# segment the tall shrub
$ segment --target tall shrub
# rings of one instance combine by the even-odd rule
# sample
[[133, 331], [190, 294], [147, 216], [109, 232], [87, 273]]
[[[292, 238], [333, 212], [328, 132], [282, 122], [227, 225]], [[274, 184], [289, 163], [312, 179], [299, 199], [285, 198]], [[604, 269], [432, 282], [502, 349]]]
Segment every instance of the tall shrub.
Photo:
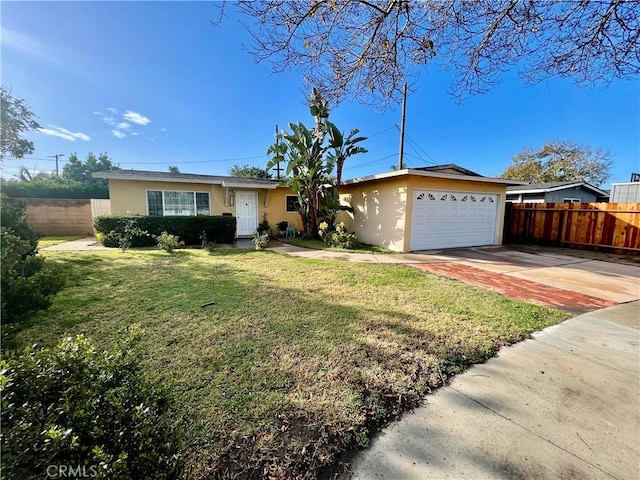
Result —
[[[170, 393], [166, 386], [141, 372], [138, 351], [133, 347], [142, 333], [133, 326], [118, 345], [106, 351], [99, 351], [83, 336], [65, 339], [53, 348], [30, 347], [21, 353], [10, 354], [1, 362], [0, 385], [2, 392], [2, 448], [3, 478], [20, 480], [58, 478], [66, 476], [98, 478], [109, 480], [175, 478], [179, 472], [178, 452], [181, 445], [180, 436], [172, 418], [172, 405]], [[81, 474], [66, 475], [71, 471]]]
[[3, 321], [8, 323], [16, 321], [35, 311], [47, 308], [50, 304], [52, 296], [64, 286], [64, 280], [57, 270], [49, 265], [45, 264], [45, 259], [37, 255], [38, 233], [25, 221], [25, 207], [23, 203], [14, 200], [10, 200], [2, 194], [1, 202], [0, 233], [1, 313]]

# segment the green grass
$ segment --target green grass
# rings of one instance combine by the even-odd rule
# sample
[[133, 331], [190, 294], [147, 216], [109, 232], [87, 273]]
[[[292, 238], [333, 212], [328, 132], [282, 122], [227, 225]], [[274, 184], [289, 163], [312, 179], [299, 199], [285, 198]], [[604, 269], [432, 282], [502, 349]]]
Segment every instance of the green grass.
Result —
[[100, 346], [111, 345], [119, 328], [139, 322], [146, 331], [144, 368], [173, 384], [187, 436], [185, 455], [188, 477], [250, 477], [307, 478], [337, 463], [338, 454], [352, 448], [366, 446], [373, 431], [403, 410], [417, 405], [422, 397], [468, 365], [492, 357], [500, 346], [526, 338], [530, 333], [567, 318], [565, 314], [505, 297], [403, 266], [344, 263], [299, 259], [270, 252], [218, 249], [209, 254], [201, 250], [180, 250], [172, 255], [156, 250], [93, 252], [48, 252], [48, 260], [61, 266], [68, 277], [68, 287], [58, 294], [49, 310], [35, 315], [20, 331], [5, 330], [3, 349], [34, 344], [51, 345], [64, 335], [84, 333]]
[[38, 248], [43, 248], [67, 242], [81, 239], [86, 237], [84, 235], [48, 235], [39, 239], [38, 244]]
[[396, 253], [383, 247], [363, 244], [356, 249], [350, 249], [331, 247], [323, 242], [322, 240], [316, 239], [305, 239], [301, 237], [297, 237], [293, 238], [279, 238], [280, 241], [296, 246], [305, 248], [321, 250], [326, 250], [339, 252], [362, 253]]

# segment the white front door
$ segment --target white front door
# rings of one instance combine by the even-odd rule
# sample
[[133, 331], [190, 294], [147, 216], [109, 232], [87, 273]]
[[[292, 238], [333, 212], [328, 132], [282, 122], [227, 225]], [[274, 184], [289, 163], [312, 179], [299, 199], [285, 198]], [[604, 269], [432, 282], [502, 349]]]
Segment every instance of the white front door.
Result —
[[258, 226], [257, 205], [257, 192], [253, 191], [236, 191], [235, 195], [236, 199], [237, 236], [242, 236], [253, 235], [256, 231]]
[[420, 190], [416, 189], [413, 193], [413, 207], [411, 227], [411, 251], [420, 250], [488, 245], [496, 244], [498, 229], [497, 223], [500, 204], [498, 194], [485, 193]]

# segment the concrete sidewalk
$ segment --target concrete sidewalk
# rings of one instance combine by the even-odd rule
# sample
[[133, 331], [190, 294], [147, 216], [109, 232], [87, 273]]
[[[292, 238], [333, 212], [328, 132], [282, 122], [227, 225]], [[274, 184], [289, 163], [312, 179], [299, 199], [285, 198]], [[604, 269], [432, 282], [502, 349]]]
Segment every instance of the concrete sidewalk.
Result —
[[39, 249], [39, 250], [44, 252], [53, 251], [112, 251], [115, 249], [105, 247], [97, 243], [96, 237], [89, 236], [84, 238], [66, 242]]
[[455, 378], [452, 384], [427, 397], [425, 405], [384, 430], [372, 443], [371, 447], [356, 457], [353, 465], [354, 479], [502, 479], [549, 478], [594, 479], [599, 478], [640, 479], [640, 315], [640, 302], [636, 301], [582, 315], [535, 334], [534, 338], [501, 350], [498, 357], [476, 366]]

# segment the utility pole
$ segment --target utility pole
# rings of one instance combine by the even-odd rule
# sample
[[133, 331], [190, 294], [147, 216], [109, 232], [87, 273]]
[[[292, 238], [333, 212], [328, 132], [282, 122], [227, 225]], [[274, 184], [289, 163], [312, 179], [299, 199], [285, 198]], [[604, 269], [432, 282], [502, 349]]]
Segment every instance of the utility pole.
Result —
[[59, 172], [59, 161], [58, 163], [59, 157], [65, 156], [65, 154], [56, 154], [48, 157], [53, 158], [55, 158], [56, 164], [56, 176], [60, 177]]
[[400, 145], [399, 150], [398, 169], [401, 170], [403, 169], [404, 141], [406, 106], [407, 84], [405, 81], [403, 89], [403, 101], [401, 122], [400, 133]]
[[[280, 162], [277, 162], [277, 165], [275, 169], [276, 171], [277, 176], [277, 180], [278, 180], [282, 179], [280, 175], [282, 170], [283, 170], [280, 165]], [[279, 134], [278, 125], [275, 126], [275, 130], [276, 148], [277, 148], [279, 144]]]

